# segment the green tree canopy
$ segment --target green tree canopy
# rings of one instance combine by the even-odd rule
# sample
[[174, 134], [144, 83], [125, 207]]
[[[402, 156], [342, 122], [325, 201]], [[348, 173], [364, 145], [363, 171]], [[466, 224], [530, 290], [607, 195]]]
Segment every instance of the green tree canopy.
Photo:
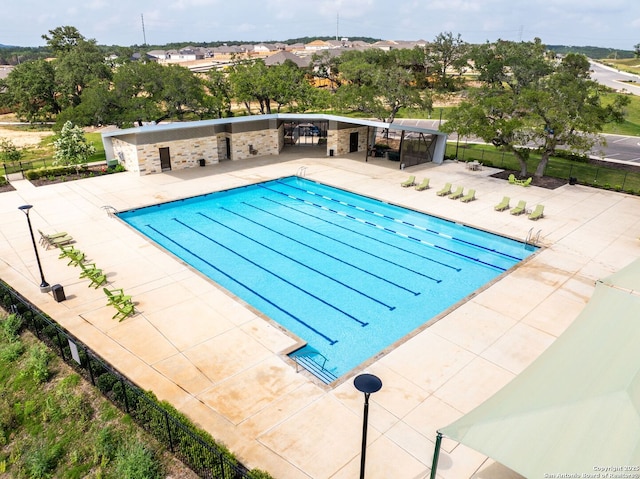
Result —
[[54, 68], [50, 61], [43, 60], [36, 60], [23, 63], [15, 67], [0, 86], [1, 103], [12, 108], [19, 119], [31, 122], [42, 122], [51, 120], [61, 110], [58, 100]]
[[455, 91], [461, 82], [454, 75], [459, 79], [468, 67], [468, 45], [462, 39], [460, 34], [454, 37], [451, 32], [445, 32], [437, 35], [433, 42], [427, 46], [426, 59], [430, 72], [435, 77], [435, 86], [441, 91]]
[[457, 132], [459, 136], [475, 136], [504, 150], [512, 152], [518, 159], [521, 167], [520, 176], [528, 176], [527, 161], [530, 149], [537, 149], [541, 154], [541, 159], [536, 168], [534, 176], [543, 177], [550, 156], [560, 147], [576, 153], [586, 153], [596, 144], [602, 142], [601, 132], [604, 123], [623, 120], [624, 108], [630, 100], [621, 94], [609, 105], [603, 105], [600, 98], [600, 86], [589, 77], [589, 63], [585, 56], [570, 53], [560, 62], [548, 55], [540, 41], [526, 43], [500, 42], [484, 45], [474, 51], [473, 56], [482, 86], [471, 91], [468, 99], [454, 109], [449, 119], [441, 128], [445, 132]]
[[432, 106], [431, 96], [429, 92], [418, 87], [413, 62], [407, 62], [407, 56], [401, 50], [392, 50], [388, 52], [373, 49], [365, 51], [352, 51], [344, 53], [340, 65], [340, 74], [342, 81], [336, 92], [336, 104], [339, 109], [349, 109], [374, 115], [378, 119], [389, 122], [393, 122], [400, 108], [416, 107], [430, 110]]

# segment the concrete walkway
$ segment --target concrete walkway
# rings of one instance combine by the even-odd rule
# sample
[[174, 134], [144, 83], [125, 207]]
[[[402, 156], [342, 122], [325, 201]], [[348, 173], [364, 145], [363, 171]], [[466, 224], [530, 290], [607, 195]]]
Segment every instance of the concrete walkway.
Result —
[[[345, 157], [311, 157], [312, 150], [298, 149], [275, 158], [260, 158], [143, 177], [125, 173], [36, 188], [26, 181], [15, 181], [16, 192], [0, 193], [0, 276], [144, 389], [152, 389], [160, 399], [166, 399], [225, 444], [249, 467], [263, 468], [277, 478], [352, 479], [359, 472], [363, 398], [353, 387], [353, 376], [367, 371], [383, 380], [383, 390], [371, 396], [367, 457], [367, 478], [428, 478], [437, 429], [447, 425], [499, 390], [542, 353], [582, 310], [594, 288], [594, 281], [615, 272], [640, 255], [640, 197], [571, 185], [552, 190], [516, 186], [489, 176], [494, 170], [468, 171], [461, 164], [423, 165], [399, 172], [397, 165], [382, 159], [366, 162], [362, 154]], [[419, 330], [329, 388], [296, 368], [283, 353], [296, 339], [167, 252], [154, 245], [101, 208], [106, 205], [124, 210], [294, 174], [303, 165], [308, 178], [520, 239], [532, 233], [544, 247], [537, 255], [452, 309], [432, 326]], [[103, 292], [88, 287], [88, 280], [78, 279], [78, 271], [57, 258], [57, 251], [38, 249], [48, 283], [63, 285], [68, 300], [58, 303], [38, 290], [40, 279], [25, 219], [18, 206], [32, 203], [31, 222], [44, 232], [67, 231], [76, 239], [76, 246], [108, 274], [109, 283], [133, 296], [139, 314], [119, 323], [112, 320], [113, 309], [106, 306]], [[520, 476], [478, 453], [445, 438], [437, 476], [444, 478], [514, 478]], [[492, 209], [506, 195], [532, 206], [545, 204], [545, 218], [535, 222]], [[435, 193], [445, 182], [477, 189], [477, 200], [467, 204], [437, 197]], [[399, 187], [409, 174], [431, 177], [431, 189], [422, 192]]]

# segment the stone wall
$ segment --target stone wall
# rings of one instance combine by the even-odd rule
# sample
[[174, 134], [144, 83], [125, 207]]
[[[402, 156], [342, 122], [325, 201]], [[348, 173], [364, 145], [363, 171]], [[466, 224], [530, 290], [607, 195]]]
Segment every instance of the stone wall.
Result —
[[268, 155], [279, 155], [279, 130], [275, 130], [264, 129], [266, 130], [248, 131], [231, 134], [231, 149], [232, 151], [231, 160], [239, 160], [251, 157], [257, 155], [263, 156]]
[[358, 151], [366, 151], [367, 147], [367, 140], [368, 126], [359, 126], [361, 127], [356, 127], [334, 130], [329, 132], [328, 144], [335, 145], [328, 148], [334, 148], [335, 155], [342, 155], [350, 153], [350, 135], [354, 132], [358, 132]]
[[136, 145], [123, 140], [119, 138], [113, 138], [112, 143], [113, 147], [114, 157], [116, 159], [124, 166], [127, 171], [139, 172], [138, 157]]

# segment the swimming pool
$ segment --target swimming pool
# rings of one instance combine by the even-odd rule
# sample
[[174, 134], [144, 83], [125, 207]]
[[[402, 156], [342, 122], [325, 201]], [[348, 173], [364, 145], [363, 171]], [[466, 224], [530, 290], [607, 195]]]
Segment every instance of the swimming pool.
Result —
[[307, 342], [307, 347], [293, 354], [315, 356], [330, 373], [327, 382], [344, 374], [391, 345], [504, 272], [534, 252], [535, 247], [504, 237], [297, 177], [290, 177], [120, 213], [121, 219]]

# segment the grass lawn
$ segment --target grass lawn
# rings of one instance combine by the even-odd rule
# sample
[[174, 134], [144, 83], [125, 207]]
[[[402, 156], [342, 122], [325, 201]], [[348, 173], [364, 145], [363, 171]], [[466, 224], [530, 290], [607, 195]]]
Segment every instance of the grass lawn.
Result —
[[[603, 133], [624, 135], [631, 136], [640, 136], [640, 97], [635, 95], [628, 95], [631, 101], [630, 103], [626, 108], [625, 121], [620, 124], [612, 123], [605, 125]], [[605, 105], [611, 102], [616, 94], [612, 93], [602, 95], [602, 100]]]
[[196, 475], [170, 455], [152, 438], [135, 425], [130, 418], [119, 410], [30, 333], [17, 334], [15, 316], [8, 320], [6, 314], [0, 311], [0, 382], [2, 386], [0, 397], [0, 477], [25, 478], [102, 478], [159, 479], [167, 476], [194, 479]]
[[[544, 175], [568, 180], [569, 177], [575, 177], [582, 184], [636, 194], [640, 194], [640, 168], [621, 169], [602, 162], [579, 162], [563, 158], [551, 157]], [[447, 144], [446, 155], [450, 157], [456, 157], [463, 161], [479, 161], [486, 165], [508, 170], [520, 171], [520, 166], [518, 161], [512, 154], [500, 151], [491, 145], [475, 144], [466, 144], [451, 142]], [[533, 174], [541, 156], [533, 153], [527, 164], [529, 174]]]

